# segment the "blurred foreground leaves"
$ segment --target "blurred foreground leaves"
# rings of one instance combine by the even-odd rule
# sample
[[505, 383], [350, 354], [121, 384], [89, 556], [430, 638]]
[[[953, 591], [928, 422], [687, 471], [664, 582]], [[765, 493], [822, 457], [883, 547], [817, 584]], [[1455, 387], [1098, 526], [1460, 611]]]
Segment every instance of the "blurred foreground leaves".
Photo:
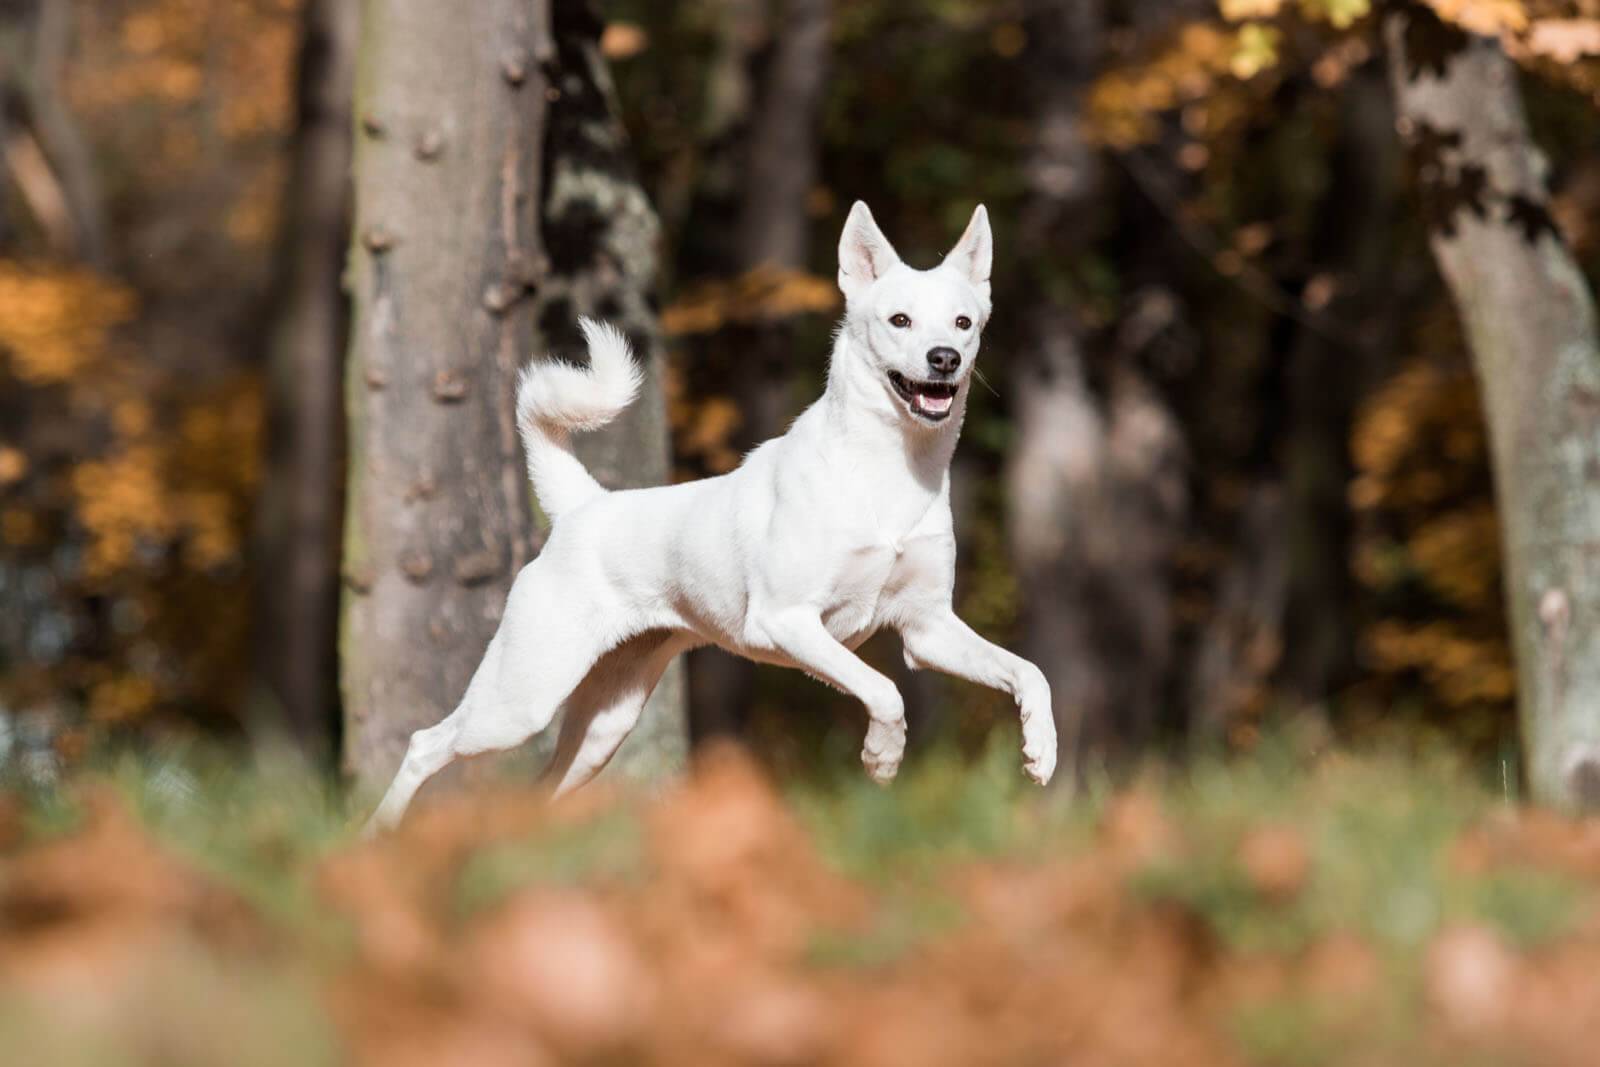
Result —
[[290, 767], [243, 768], [217, 752], [119, 760], [63, 791], [0, 792], [0, 1042], [67, 1064], [479, 1063], [1006, 1064], [1070, 1059], [1135, 1065], [1277, 1063], [1311, 1049], [1316, 1063], [1585, 1062], [1597, 988], [1600, 839], [1594, 826], [1510, 808], [1452, 759], [1321, 751], [1310, 736], [1274, 738], [1255, 758], [1176, 771], [1153, 766], [1129, 790], [1071, 800], [1023, 785], [1010, 737], [973, 765], [940, 751], [913, 760], [895, 787], [881, 790], [844, 766], [839, 779], [779, 788], [736, 750], [708, 751], [690, 779], [651, 799], [589, 791], [555, 806], [523, 788], [456, 795], [422, 806], [397, 834], [364, 846], [350, 836], [363, 807]]

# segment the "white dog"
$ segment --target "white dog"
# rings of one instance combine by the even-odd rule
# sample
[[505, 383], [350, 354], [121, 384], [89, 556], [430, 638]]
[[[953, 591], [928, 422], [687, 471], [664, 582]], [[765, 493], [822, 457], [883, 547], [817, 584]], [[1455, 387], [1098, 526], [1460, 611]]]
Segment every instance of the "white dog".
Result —
[[523, 372], [516, 404], [534, 491], [554, 525], [546, 546], [514, 581], [503, 620], [457, 709], [436, 726], [418, 731], [371, 825], [393, 826], [421, 784], [459, 756], [512, 748], [545, 729], [563, 708], [576, 741], [556, 790], [563, 793], [589, 781], [615, 754], [670, 660], [687, 649], [710, 643], [757, 661], [798, 668], [860, 700], [870, 718], [861, 758], [875, 780], [892, 780], [902, 759], [906, 730], [902, 697], [891, 681], [852, 652], [882, 626], [900, 631], [908, 666], [938, 669], [1010, 693], [1020, 706], [1026, 772], [1042, 785], [1053, 773], [1058, 751], [1048, 682], [1036, 666], [982, 639], [955, 615], [952, 604], [955, 552], [949, 496], [949, 466], [962, 423], [981, 332], [990, 314], [991, 230], [982, 206], [942, 265], [922, 272], [903, 264], [863, 203], [854, 204], [840, 241], [838, 280], [847, 302], [824, 393], [782, 436], [759, 446], [730, 474], [680, 485], [608, 493], [568, 448], [568, 432], [597, 428], [617, 416], [634, 398], [641, 378], [625, 339], [613, 328], [585, 319], [589, 368], [544, 361]]

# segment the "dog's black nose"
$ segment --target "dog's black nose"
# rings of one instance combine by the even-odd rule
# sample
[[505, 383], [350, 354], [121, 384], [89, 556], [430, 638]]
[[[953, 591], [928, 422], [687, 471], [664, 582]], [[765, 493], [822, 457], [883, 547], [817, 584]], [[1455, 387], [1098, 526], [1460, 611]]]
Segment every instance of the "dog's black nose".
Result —
[[927, 355], [928, 364], [933, 371], [943, 374], [949, 374], [954, 372], [960, 367], [961, 359], [959, 352], [952, 348], [941, 346], [930, 350]]

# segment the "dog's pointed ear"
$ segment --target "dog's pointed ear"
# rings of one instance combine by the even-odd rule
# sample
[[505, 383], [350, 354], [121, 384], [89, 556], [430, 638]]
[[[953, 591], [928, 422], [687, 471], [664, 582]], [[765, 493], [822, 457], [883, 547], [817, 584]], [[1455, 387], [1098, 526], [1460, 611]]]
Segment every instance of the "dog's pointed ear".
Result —
[[853, 299], [900, 261], [897, 253], [877, 225], [870, 211], [864, 202], [856, 200], [850, 212], [841, 235], [838, 253], [839, 261], [838, 283], [847, 300]]
[[975, 210], [963, 235], [944, 260], [944, 264], [960, 272], [975, 286], [987, 293], [989, 287], [993, 254], [993, 239], [986, 209], [981, 203]]

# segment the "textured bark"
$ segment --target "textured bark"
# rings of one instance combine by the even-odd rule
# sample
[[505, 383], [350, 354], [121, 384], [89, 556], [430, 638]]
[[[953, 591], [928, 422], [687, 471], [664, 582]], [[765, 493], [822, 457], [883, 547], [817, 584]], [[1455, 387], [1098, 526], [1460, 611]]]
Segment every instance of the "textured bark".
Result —
[[512, 577], [532, 556], [532, 510], [513, 415], [514, 374], [533, 347], [534, 303], [530, 296], [545, 263], [539, 228], [541, 156], [549, 91], [545, 71], [555, 57], [545, 5], [527, 0], [481, 0], [464, 6], [428, 0], [365, 0], [356, 91], [355, 226], [350, 262], [353, 323], [346, 387], [350, 450], [341, 644], [346, 767], [363, 784], [387, 779], [402, 757], [409, 732], [442, 719], [457, 703], [498, 622]]
[[1537, 800], [1565, 807], [1600, 808], [1600, 352], [1592, 295], [1573, 257], [1549, 219], [1544, 159], [1530, 138], [1513, 67], [1493, 41], [1464, 38], [1419, 7], [1392, 16], [1386, 25], [1399, 129], [1413, 157], [1435, 257], [1462, 317], [1487, 411], [1505, 556], [1505, 573], [1528, 779]]
[[[556, 55], [550, 78], [556, 91], [547, 119], [542, 224], [550, 271], [538, 291], [538, 349], [582, 362], [583, 345], [577, 329], [578, 316], [600, 317], [624, 329], [645, 369], [645, 384], [637, 401], [613, 425], [575, 439], [576, 453], [603, 484], [614, 489], [664, 484], [671, 480], [670, 441], [662, 383], [665, 360], [654, 309], [660, 225], [633, 169], [626, 133], [618, 116], [612, 83], [598, 47], [601, 24], [585, 0], [554, 0], [553, 24]], [[638, 725], [603, 772], [639, 780], [653, 780], [676, 772], [685, 763], [688, 738], [682, 663], [672, 665], [652, 695]], [[550, 751], [554, 740], [544, 737], [538, 744]]]
[[313, 0], [305, 10], [299, 81], [300, 113], [292, 172], [286, 190], [286, 215], [267, 357], [268, 442], [255, 532], [260, 581], [256, 596], [256, 676], [253, 714], [268, 724], [286, 729], [312, 757], [331, 754], [334, 722], [341, 425], [339, 378], [349, 318], [340, 283], [350, 224], [351, 109], [360, 8], [358, 0]]
[[[1183, 440], [1176, 421], [1139, 368], [1141, 329], [1130, 330], [1105, 353], [1103, 373], [1091, 376], [1082, 331], [1048, 279], [1040, 278], [1030, 295], [1022, 353], [1011, 372], [1017, 436], [1008, 469], [1008, 534], [1023, 590], [1024, 653], [1044, 670], [1052, 685], [1066, 782], [1137, 749], [1154, 729], [1174, 648], [1167, 565], [1186, 510]], [[1024, 168], [1030, 191], [1022, 217], [1023, 261], [1056, 264], [1082, 254], [1093, 231], [1092, 217], [1103, 193], [1098, 160], [1083, 131], [1082, 98], [1100, 47], [1102, 13], [1098, 4], [1057, 4], [1030, 25], [1030, 89], [1038, 104], [1036, 148]]]

